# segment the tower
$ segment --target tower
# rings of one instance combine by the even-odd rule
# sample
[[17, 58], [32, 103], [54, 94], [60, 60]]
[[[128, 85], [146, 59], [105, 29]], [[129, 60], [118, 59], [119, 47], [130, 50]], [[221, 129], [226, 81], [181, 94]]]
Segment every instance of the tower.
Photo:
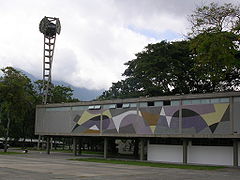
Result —
[[46, 16], [40, 21], [39, 28], [40, 32], [43, 33], [44, 37], [44, 41], [43, 64], [43, 84], [42, 97], [43, 95], [42, 102], [43, 104], [47, 104], [46, 103], [51, 101], [51, 95], [52, 97], [51, 91], [52, 85], [51, 83], [52, 77], [51, 75], [53, 58], [55, 45], [56, 39], [56, 34], [60, 34], [61, 29], [61, 25], [59, 19], [54, 17], [46, 17]]

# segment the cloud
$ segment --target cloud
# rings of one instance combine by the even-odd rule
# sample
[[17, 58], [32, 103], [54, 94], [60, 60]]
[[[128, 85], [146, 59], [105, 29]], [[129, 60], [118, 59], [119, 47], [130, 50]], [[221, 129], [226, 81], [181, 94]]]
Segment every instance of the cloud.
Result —
[[[42, 78], [43, 35], [39, 32], [38, 27], [40, 20], [45, 16], [59, 17], [61, 22], [62, 28], [61, 34], [57, 37], [53, 68], [53, 80], [62, 80], [79, 87], [84, 87], [90, 89], [108, 89], [112, 83], [122, 79], [121, 75], [126, 67], [124, 67], [124, 63], [135, 58], [136, 53], [142, 51], [147, 44], [163, 40], [171, 40], [180, 39], [187, 31], [188, 23], [186, 18], [200, 1], [187, 0], [183, 1], [175, 0], [131, 0], [127, 1], [117, 0], [55, 0], [43, 0], [39, 1], [25, 0], [16, 0], [8, 1], [0, 0], [1, 4], [0, 9], [0, 22], [1, 26], [0, 31], [0, 67], [11, 66], [17, 67], [29, 72], [40, 79]], [[234, 0], [224, 2], [234, 2]]]

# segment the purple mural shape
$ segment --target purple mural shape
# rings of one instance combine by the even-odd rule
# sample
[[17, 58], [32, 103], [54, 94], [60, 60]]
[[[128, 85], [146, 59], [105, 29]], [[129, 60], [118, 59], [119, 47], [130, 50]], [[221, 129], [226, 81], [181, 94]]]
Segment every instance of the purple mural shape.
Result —
[[183, 118], [182, 119], [182, 127], [183, 129], [188, 128], [195, 128], [195, 129], [197, 133], [204, 129], [204, 128], [208, 127], [207, 123], [205, 121], [198, 113], [188, 109], [182, 109]]
[[179, 127], [179, 118], [177, 117], [172, 117], [170, 125], [171, 130], [172, 129], [178, 129]]
[[[144, 122], [143, 118], [135, 114], [131, 114], [126, 116], [122, 119], [122, 120], [120, 124], [120, 128], [124, 128], [125, 127], [131, 125], [133, 126], [136, 133], [137, 134], [152, 134], [152, 132], [150, 128], [151, 127], [146, 126]], [[120, 129], [119, 133], [121, 133], [121, 129]]]

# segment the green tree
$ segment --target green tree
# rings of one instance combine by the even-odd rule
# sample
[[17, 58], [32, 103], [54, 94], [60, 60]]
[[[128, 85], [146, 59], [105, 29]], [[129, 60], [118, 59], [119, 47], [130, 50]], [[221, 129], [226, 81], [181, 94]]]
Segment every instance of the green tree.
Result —
[[119, 98], [133, 97], [144, 96], [150, 96], [167, 95], [179, 93], [183, 94], [184, 93], [197, 92], [200, 86], [196, 82], [196, 76], [197, 72], [193, 69], [195, 63], [190, 50], [188, 41], [170, 42], [163, 41], [155, 44], [150, 44], [141, 52], [136, 54], [136, 59], [129, 61], [124, 65], [128, 66], [123, 75], [126, 76], [126, 79], [113, 84], [109, 90], [104, 92], [100, 99]]
[[[71, 102], [75, 102], [80, 101], [76, 98], [73, 98], [73, 89], [72, 91], [71, 87], [67, 87], [62, 85], [57, 85], [51, 84], [51, 93], [52, 97], [51, 98], [51, 102], [49, 103], [54, 103]], [[37, 94], [38, 98], [38, 102], [39, 104], [42, 103], [42, 94], [43, 84], [43, 80], [38, 80], [34, 82], [34, 88]]]
[[1, 120], [1, 125], [3, 130], [2, 134], [4, 134], [5, 140], [5, 146], [4, 151], [7, 151], [7, 141], [8, 137], [19, 137], [21, 133], [23, 138], [26, 133], [22, 131], [25, 131], [27, 127], [27, 121], [30, 111], [34, 108], [34, 104], [33, 94], [34, 94], [32, 86], [30, 79], [20, 72], [15, 69], [11, 67], [7, 67], [2, 69], [3, 75], [0, 79], [0, 98], [1, 114], [0, 112]]
[[240, 49], [239, 42], [240, 38], [239, 34], [240, 30], [240, 10], [239, 6], [233, 6], [232, 4], [228, 4], [220, 5], [216, 3], [212, 3], [207, 6], [198, 7], [190, 17], [190, 21], [192, 25], [192, 31], [189, 33], [190, 39], [191, 48], [193, 52], [196, 63], [195, 67], [196, 71], [202, 71], [201, 78], [209, 82], [209, 87], [207, 91], [209, 92], [238, 90], [240, 82], [239, 77], [240, 69], [240, 63], [239, 59], [240, 55]]
[[112, 84], [112, 87], [101, 95], [98, 99], [126, 98], [130, 97], [147, 96], [153, 96], [179, 94], [198, 93], [225, 91], [240, 90], [240, 32], [240, 8], [231, 4], [220, 5], [216, 3], [210, 3], [209, 5], [205, 5], [197, 8], [189, 18], [192, 27], [187, 40], [175, 42], [168, 42], [164, 41], [154, 44], [150, 44], [141, 52], [136, 54], [136, 58], [126, 63], [127, 67], [123, 75], [125, 79]]

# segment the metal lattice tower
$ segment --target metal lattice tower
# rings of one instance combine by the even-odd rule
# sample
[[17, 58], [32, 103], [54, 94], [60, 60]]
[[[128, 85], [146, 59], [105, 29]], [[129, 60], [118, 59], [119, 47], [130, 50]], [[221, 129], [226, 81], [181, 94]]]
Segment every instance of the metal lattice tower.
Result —
[[53, 58], [55, 45], [56, 39], [56, 34], [60, 34], [61, 28], [60, 22], [58, 18], [48, 17], [44, 17], [41, 21], [39, 27], [40, 32], [44, 34], [44, 43], [43, 62], [43, 85], [42, 94], [43, 98], [42, 99], [42, 103], [45, 104], [52, 101], [51, 100], [52, 94], [51, 95], [52, 82], [51, 84], [52, 77], [51, 75]]

